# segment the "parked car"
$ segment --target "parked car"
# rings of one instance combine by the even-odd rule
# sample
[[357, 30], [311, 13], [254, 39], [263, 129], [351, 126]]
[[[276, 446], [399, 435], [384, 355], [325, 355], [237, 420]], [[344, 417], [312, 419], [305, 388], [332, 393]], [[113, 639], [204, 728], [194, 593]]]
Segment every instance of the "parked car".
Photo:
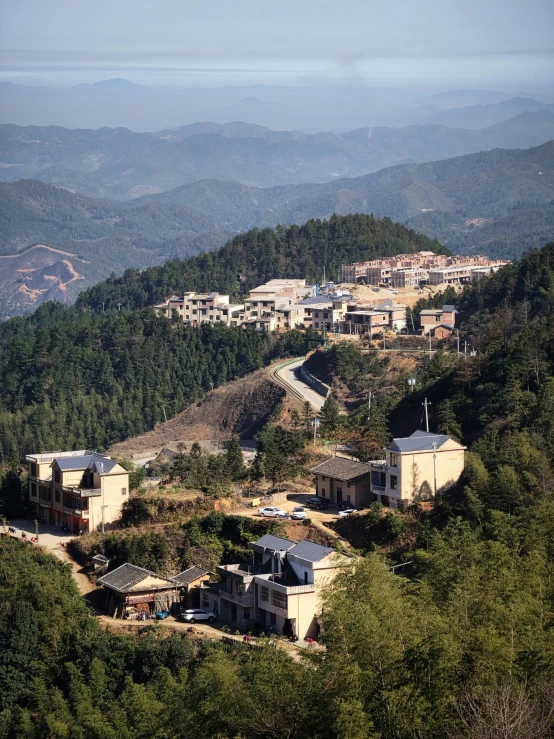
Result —
[[348, 516], [355, 512], [356, 509], [352, 508], [346, 508], [346, 509], [339, 511], [338, 516], [339, 518], [343, 518]]
[[181, 612], [180, 619], [186, 622], [193, 624], [197, 621], [206, 621], [211, 622], [215, 621], [215, 615], [212, 611], [208, 611], [204, 609], [188, 609]]
[[296, 506], [293, 510], [291, 517], [292, 519], [297, 520], [301, 520], [306, 518], [306, 512], [304, 507], [300, 506]]
[[258, 509], [258, 515], [265, 517], [282, 517], [288, 515], [285, 511], [277, 507], [266, 506], [266, 507]]
[[329, 507], [329, 502], [325, 499], [318, 496], [308, 499], [305, 503], [306, 507], [317, 510], [327, 510]]

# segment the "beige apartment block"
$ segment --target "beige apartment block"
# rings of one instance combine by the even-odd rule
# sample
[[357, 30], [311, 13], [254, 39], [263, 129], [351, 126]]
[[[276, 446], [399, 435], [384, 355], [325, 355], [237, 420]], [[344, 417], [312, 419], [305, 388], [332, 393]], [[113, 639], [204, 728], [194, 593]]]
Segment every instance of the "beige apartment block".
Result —
[[316, 495], [328, 500], [331, 506], [339, 506], [345, 503], [357, 507], [369, 505], [373, 500], [371, 489], [371, 469], [370, 465], [341, 457], [333, 457], [309, 470], [315, 475]]
[[268, 629], [275, 633], [304, 639], [308, 637], [317, 638], [320, 629], [321, 601], [322, 589], [331, 582], [342, 562], [346, 560], [330, 548], [305, 540], [298, 543], [275, 536], [267, 534], [251, 544], [252, 558], [248, 563], [219, 566], [216, 571], [222, 582], [201, 587], [201, 604], [217, 613], [221, 619], [245, 629], [258, 630]]
[[463, 472], [465, 447], [448, 436], [417, 430], [409, 437], [393, 439], [386, 449], [386, 459], [369, 463], [371, 470], [371, 489], [376, 501], [381, 502], [394, 508], [401, 504], [406, 506], [418, 500], [432, 500], [457, 482]]
[[129, 474], [120, 464], [108, 457], [94, 452], [82, 450], [67, 452], [48, 452], [40, 454], [31, 454], [26, 457], [29, 473], [29, 500], [35, 507], [37, 518], [43, 518], [49, 525], [61, 528], [65, 525], [74, 533], [98, 530], [105, 524], [118, 520], [121, 516], [122, 507], [129, 494]]

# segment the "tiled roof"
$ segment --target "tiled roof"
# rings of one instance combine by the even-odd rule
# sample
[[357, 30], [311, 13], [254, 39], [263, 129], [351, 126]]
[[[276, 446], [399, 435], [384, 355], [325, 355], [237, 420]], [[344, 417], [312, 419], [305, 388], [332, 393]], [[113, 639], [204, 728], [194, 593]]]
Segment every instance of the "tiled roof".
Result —
[[302, 559], [313, 562], [319, 561], [335, 551], [331, 548], [322, 546], [308, 540], [303, 540], [294, 546], [287, 554], [296, 556]]
[[55, 457], [54, 460], [62, 471], [77, 470], [92, 469], [95, 464], [97, 469], [101, 473], [110, 471], [118, 464], [116, 461], [97, 453], [93, 453], [85, 455], [70, 457]]
[[140, 582], [148, 577], [152, 576], [167, 582], [169, 587], [173, 584], [172, 581], [154, 572], [129, 563], [125, 563], [111, 572], [98, 579], [99, 583], [119, 592], [126, 592]]
[[356, 461], [340, 457], [333, 457], [314, 467], [310, 471], [316, 474], [321, 474], [336, 479], [344, 481], [353, 480], [370, 473], [371, 469], [369, 465]]
[[178, 574], [171, 579], [179, 585], [187, 585], [193, 582], [203, 576], [210, 572], [197, 566], [193, 566]]
[[388, 448], [402, 452], [428, 451], [433, 449], [433, 444], [436, 444], [436, 448], [440, 447], [451, 438], [447, 435], [439, 434], [434, 434], [429, 432], [418, 430], [413, 433], [410, 437], [400, 438], [394, 438]]
[[259, 539], [251, 543], [251, 545], [255, 545], [261, 547], [278, 551], [287, 550], [294, 546], [294, 542], [286, 539], [269, 534], [266, 534]]

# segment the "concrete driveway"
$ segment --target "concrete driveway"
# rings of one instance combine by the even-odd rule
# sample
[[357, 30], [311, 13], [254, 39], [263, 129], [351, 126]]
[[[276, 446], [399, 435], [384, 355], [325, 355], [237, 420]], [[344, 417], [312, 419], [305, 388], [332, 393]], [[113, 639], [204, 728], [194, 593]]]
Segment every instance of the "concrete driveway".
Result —
[[[54, 527], [39, 523], [38, 525], [39, 541], [40, 545], [51, 551], [58, 549], [73, 538], [73, 535], [62, 531]], [[22, 539], [21, 534], [24, 531], [28, 537], [35, 537], [35, 525], [34, 521], [20, 520], [13, 520], [7, 525], [16, 529], [16, 538]]]

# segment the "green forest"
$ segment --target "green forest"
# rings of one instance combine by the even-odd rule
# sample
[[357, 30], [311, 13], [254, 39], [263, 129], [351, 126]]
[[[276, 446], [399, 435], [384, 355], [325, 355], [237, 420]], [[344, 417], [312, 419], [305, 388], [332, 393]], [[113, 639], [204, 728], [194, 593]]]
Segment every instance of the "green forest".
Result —
[[93, 448], [102, 450], [116, 442], [144, 432], [164, 419], [164, 410], [169, 419], [201, 398], [212, 388], [256, 370], [278, 356], [297, 356], [313, 345], [312, 337], [296, 331], [277, 337], [255, 331], [216, 325], [189, 329], [180, 321], [157, 318], [152, 311], [116, 312], [98, 315], [48, 302], [29, 317], [12, 319], [0, 326], [0, 459], [7, 463], [14, 453], [21, 457], [26, 453], [63, 448]]

